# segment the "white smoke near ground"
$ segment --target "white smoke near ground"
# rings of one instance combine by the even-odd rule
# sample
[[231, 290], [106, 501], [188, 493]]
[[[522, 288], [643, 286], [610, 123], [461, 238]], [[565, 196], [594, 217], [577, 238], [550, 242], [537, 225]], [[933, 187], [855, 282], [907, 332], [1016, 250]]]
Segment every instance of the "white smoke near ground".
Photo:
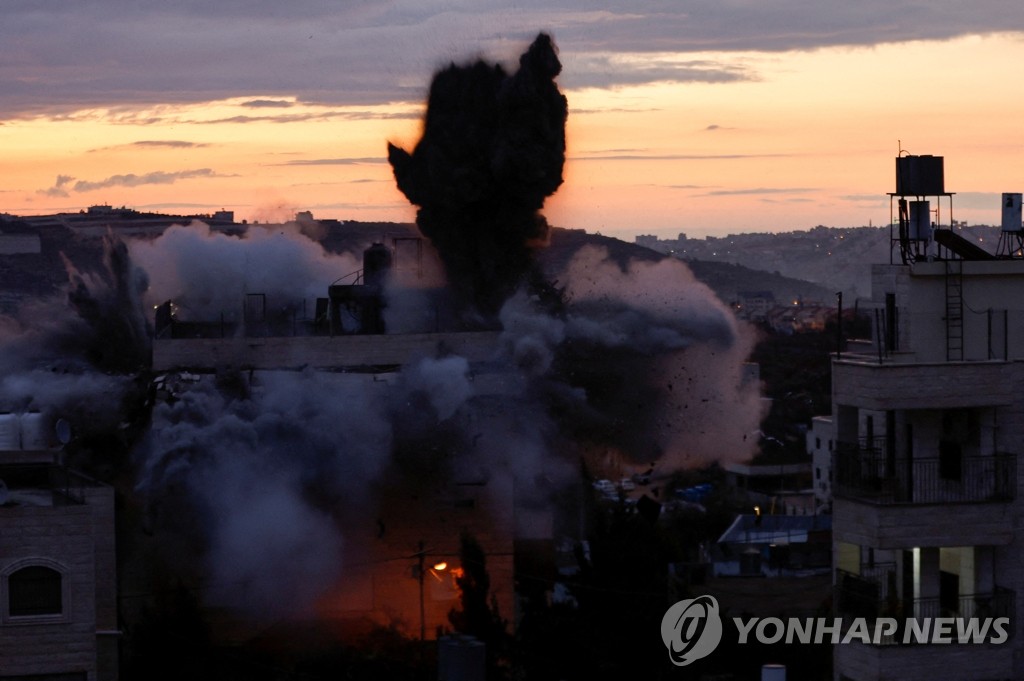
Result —
[[456, 356], [449, 356], [436, 359], [428, 358], [420, 361], [407, 368], [403, 373], [405, 387], [410, 390], [422, 391], [440, 421], [445, 421], [452, 417], [461, 406], [473, 393], [473, 387], [469, 380], [469, 362], [464, 358]]
[[[270, 310], [325, 296], [330, 283], [362, 268], [360, 260], [349, 254], [327, 253], [320, 244], [304, 236], [297, 225], [267, 226], [250, 226], [240, 237], [214, 231], [205, 223], [194, 221], [189, 226], [173, 225], [153, 241], [135, 240], [130, 243], [131, 257], [150, 276], [145, 301], [151, 307], [172, 299], [178, 307], [180, 320], [211, 320], [224, 313], [240, 313], [246, 294], [265, 294]], [[313, 315], [311, 306], [306, 313]]]
[[[230, 396], [209, 377], [192, 376], [188, 382], [170, 375], [161, 386], [168, 396], [154, 408], [152, 430], [137, 454], [139, 472], [137, 490], [149, 503], [151, 524], [159, 531], [183, 531], [205, 548], [201, 560], [207, 604], [228, 607], [260, 620], [310, 613], [316, 598], [339, 579], [346, 524], [365, 522], [362, 509], [371, 496], [370, 487], [389, 463], [392, 424], [388, 422], [381, 388], [375, 390], [372, 382], [307, 370], [303, 372], [260, 372], [240, 395]], [[185, 509], [199, 513], [191, 526], [178, 527], [180, 508], [168, 500], [174, 490], [185, 490]]]

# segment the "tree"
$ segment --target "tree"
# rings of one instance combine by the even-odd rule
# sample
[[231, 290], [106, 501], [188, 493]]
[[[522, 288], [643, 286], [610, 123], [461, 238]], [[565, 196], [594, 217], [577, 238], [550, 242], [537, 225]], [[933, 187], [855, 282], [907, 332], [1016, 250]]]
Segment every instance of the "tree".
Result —
[[501, 618], [495, 596], [490, 593], [490, 580], [486, 566], [486, 555], [480, 544], [471, 534], [464, 532], [460, 539], [460, 551], [461, 573], [456, 576], [456, 583], [460, 590], [461, 609], [452, 609], [449, 614], [449, 620], [455, 630], [462, 634], [472, 636], [486, 644], [488, 678], [496, 678], [496, 673], [507, 661], [509, 638], [507, 632], [507, 621]]

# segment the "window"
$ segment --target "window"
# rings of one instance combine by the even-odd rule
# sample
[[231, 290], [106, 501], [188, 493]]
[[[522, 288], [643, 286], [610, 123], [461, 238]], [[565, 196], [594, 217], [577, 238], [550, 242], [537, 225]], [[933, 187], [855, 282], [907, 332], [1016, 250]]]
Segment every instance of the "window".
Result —
[[31, 565], [12, 572], [8, 577], [8, 616], [13, 617], [27, 617], [45, 615], [61, 615], [63, 611], [63, 586], [61, 573], [49, 567], [38, 565]]
[[963, 470], [963, 456], [961, 444], [954, 441], [942, 439], [939, 444], [939, 476], [941, 480], [957, 481], [961, 481]]
[[962, 412], [945, 411], [942, 417], [942, 433], [939, 443], [939, 476], [941, 480], [962, 481], [963, 455], [963, 444], [966, 439], [965, 435], [967, 419]]

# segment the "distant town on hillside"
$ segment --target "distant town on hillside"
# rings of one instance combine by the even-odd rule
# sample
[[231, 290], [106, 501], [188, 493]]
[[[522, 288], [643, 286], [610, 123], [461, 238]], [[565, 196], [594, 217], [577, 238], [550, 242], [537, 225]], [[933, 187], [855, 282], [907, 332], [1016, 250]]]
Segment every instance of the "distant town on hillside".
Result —
[[[661, 239], [654, 235], [639, 235], [635, 237], [635, 244], [691, 262], [729, 263], [819, 285], [832, 294], [842, 291], [849, 301], [870, 296], [870, 265], [900, 261], [898, 249], [892, 239], [896, 236], [888, 227], [851, 227], [843, 228], [818, 226], [809, 230], [768, 233], [747, 233], [699, 239], [689, 238], [681, 232], [676, 239]], [[953, 226], [961, 236], [992, 252], [1001, 232], [998, 226], [957, 224]], [[777, 299], [789, 297], [776, 290], [774, 294]], [[771, 285], [758, 287], [772, 290]]]

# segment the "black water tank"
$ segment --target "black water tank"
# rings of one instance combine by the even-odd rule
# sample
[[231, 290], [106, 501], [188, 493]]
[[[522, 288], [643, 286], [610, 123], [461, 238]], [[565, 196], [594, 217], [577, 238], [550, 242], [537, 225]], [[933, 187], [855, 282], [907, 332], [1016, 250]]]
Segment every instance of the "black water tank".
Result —
[[911, 156], [907, 155], [896, 158], [896, 194], [900, 196], [936, 196], [944, 194], [944, 157], [931, 155]]
[[371, 286], [383, 286], [392, 265], [392, 253], [383, 243], [374, 243], [365, 250], [363, 256], [363, 284]]

